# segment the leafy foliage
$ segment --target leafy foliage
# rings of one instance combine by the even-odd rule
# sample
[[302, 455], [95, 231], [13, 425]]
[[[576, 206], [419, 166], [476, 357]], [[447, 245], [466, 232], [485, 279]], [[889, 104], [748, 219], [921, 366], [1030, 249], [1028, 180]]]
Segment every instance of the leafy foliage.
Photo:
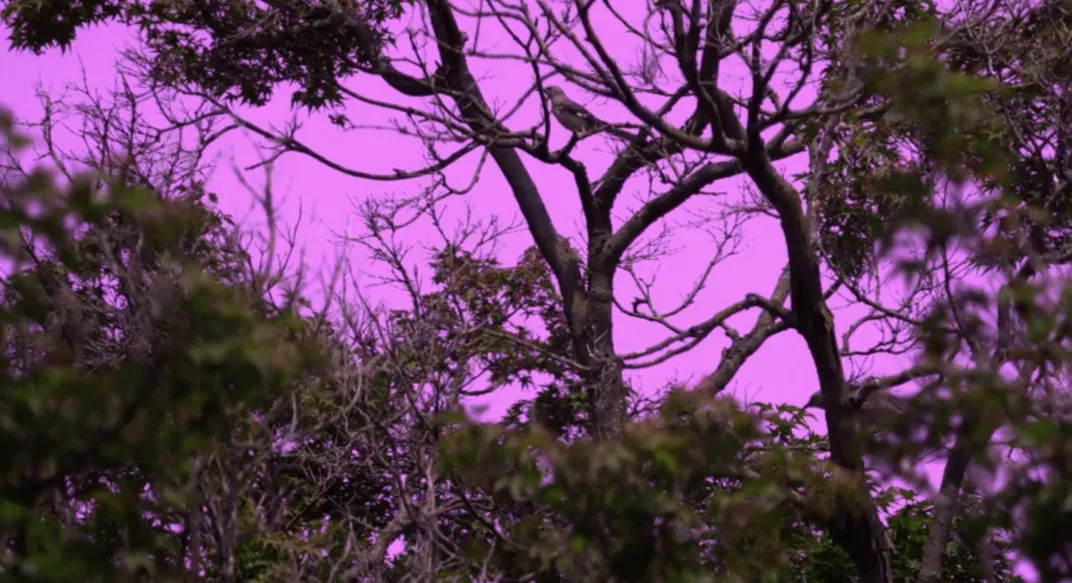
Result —
[[[202, 96], [218, 117], [220, 102], [262, 105], [282, 86], [297, 87], [293, 101], [313, 110], [362, 99], [342, 83], [358, 72], [377, 75], [404, 94], [431, 97], [423, 107], [388, 103], [435, 160], [427, 169], [390, 176], [436, 176], [468, 151], [487, 148], [518, 202], [536, 244], [512, 266], [476, 249], [502, 233], [482, 232], [475, 247], [447, 237], [436, 207], [459, 191], [438, 177], [422, 197], [364, 208], [373, 255], [389, 267], [410, 305], [385, 311], [359, 301], [313, 314], [294, 286], [274, 302], [282, 276], [254, 270], [234, 228], [205, 202], [202, 183], [190, 179], [177, 189], [136, 165], [97, 164], [105, 178], [73, 177], [60, 186], [42, 169], [3, 181], [2, 249], [17, 267], [5, 280], [0, 319], [3, 349], [0, 433], [11, 447], [0, 459], [3, 577], [20, 580], [480, 581], [1015, 581], [1013, 554], [1029, 560], [1047, 583], [1071, 573], [1068, 402], [1070, 293], [1058, 268], [1067, 262], [1069, 165], [1067, 2], [965, 3], [947, 9], [930, 2], [772, 3], [748, 35], [733, 31], [735, 3], [706, 2], [702, 18], [674, 2], [656, 2], [643, 24], [658, 22], [666, 43], [635, 35], [673, 60], [682, 89], [659, 86], [658, 62], [625, 74], [597, 39], [590, 3], [576, 3], [565, 16], [491, 1], [476, 17], [446, 1], [426, 0], [409, 38], [433, 37], [438, 64], [389, 56], [388, 24], [402, 15], [406, 2], [9, 2], [2, 12], [16, 49], [68, 47], [80, 27], [111, 20], [137, 27], [147, 53], [137, 58], [149, 83]], [[632, 263], [644, 232], [719, 178], [744, 173], [760, 193], [761, 204], [733, 213], [778, 215], [789, 262], [770, 299], [754, 294], [696, 326], [680, 326], [657, 308]], [[455, 16], [519, 23], [531, 36], [500, 62], [521, 58], [624, 105], [643, 125], [598, 181], [571, 155], [579, 136], [554, 153], [536, 129], [509, 131], [482, 94], [466, 60], [485, 56]], [[740, 404], [717, 394], [767, 338], [788, 329], [803, 337], [817, 371], [827, 436], [815, 435], [805, 411], [785, 405]], [[651, 407], [631, 392], [622, 371], [690, 350], [716, 329], [730, 342], [701, 391], [673, 387]], [[588, 240], [584, 262], [557, 231], [519, 153], [570, 172], [580, 195]], [[431, 289], [424, 288], [383, 233], [398, 233], [406, 206], [433, 222], [445, 240], [430, 257]], [[670, 330], [671, 337], [627, 356], [614, 349], [614, 308]], [[532, 390], [500, 423], [478, 423], [459, 412], [469, 398], [512, 385]], [[719, 61], [733, 53], [750, 68], [753, 96], [736, 100], [718, 85]], [[851, 376], [846, 365], [875, 354], [914, 355], [913, 365], [886, 377]], [[938, 455], [946, 459], [940, 494], [930, 499], [889, 485], [891, 478], [919, 484], [923, 465]], [[648, 172], [650, 197], [619, 224], [614, 203], [637, 172]], [[875, 393], [919, 381], [896, 415], [871, 415]], [[555, 39], [592, 47], [584, 72], [548, 55]], [[836, 327], [829, 300], [840, 292], [870, 311], [861, 321]], [[612, 286], [618, 269], [630, 272], [642, 294], [627, 312]], [[292, 137], [242, 122], [283, 152], [315, 153]], [[790, 185], [773, 163], [806, 150], [810, 167]], [[849, 337], [867, 322], [879, 322], [885, 336], [870, 349], [856, 349]], [[910, 292], [892, 308], [882, 293], [893, 270], [908, 275]], [[798, 74], [784, 102], [770, 84], [777, 68], [789, 60]], [[679, 129], [664, 114], [690, 93], [697, 109]], [[741, 333], [727, 323], [749, 308], [761, 311], [752, 331]], [[637, 105], [639, 96], [674, 96], [656, 116]], [[964, 272], [980, 267], [995, 277], [996, 291], [970, 282]], [[807, 107], [789, 104], [813, 80], [820, 92]], [[434, 143], [466, 144], [454, 158], [441, 156]], [[772, 64], [760, 58], [767, 42], [782, 44]], [[5, 121], [8, 149], [26, 145]], [[1000, 475], [1006, 484], [999, 493], [978, 487]]]
[[[250, 0], [196, 1], [76, 0], [9, 2], [1, 14], [11, 25], [11, 43], [14, 48], [38, 51], [54, 46], [67, 49], [81, 27], [114, 20], [136, 27], [143, 35], [155, 75], [162, 80], [191, 82], [215, 98], [259, 105], [266, 104], [279, 84], [290, 83], [300, 88], [292, 95], [293, 102], [316, 109], [337, 104], [343, 99], [338, 80], [377, 63], [380, 45], [389, 40], [382, 25], [400, 14], [401, 0], [346, 1], [330, 3], [295, 0], [265, 4]], [[373, 31], [367, 23], [377, 23]], [[351, 16], [341, 17], [343, 10]]]
[[[0, 422], [6, 447], [3, 457], [3, 531], [16, 556], [4, 572], [26, 579], [115, 581], [148, 575], [162, 580], [183, 570], [176, 538], [167, 534], [187, 502], [191, 458], [210, 449], [234, 421], [278, 395], [302, 368], [320, 359], [319, 348], [293, 338], [294, 313], [266, 313], [264, 304], [241, 289], [234, 266], [241, 257], [224, 253], [221, 218], [194, 199], [169, 202], [115, 180], [107, 193], [93, 192], [87, 176], [61, 187], [42, 169], [21, 180], [5, 183], [2, 220], [5, 259], [20, 262], [6, 279], [0, 320], [4, 341], [3, 390]], [[7, 145], [20, 145], [8, 121], [4, 129]]]

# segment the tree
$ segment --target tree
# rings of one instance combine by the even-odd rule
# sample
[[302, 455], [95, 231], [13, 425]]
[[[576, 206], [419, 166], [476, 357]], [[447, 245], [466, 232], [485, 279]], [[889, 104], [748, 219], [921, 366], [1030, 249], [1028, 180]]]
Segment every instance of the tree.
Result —
[[[80, 3], [73, 20], [65, 3], [11, 2], [4, 12], [15, 46], [34, 49], [69, 42], [76, 27], [109, 17], [140, 26], [147, 52], [137, 61], [146, 79], [195, 95], [276, 145], [276, 155], [298, 151], [355, 176], [385, 181], [437, 176], [469, 152], [485, 152], [503, 173], [555, 285], [569, 343], [572, 376], [563, 388], [582, 396], [593, 448], [627, 448], [633, 433], [624, 368], [685, 351], [716, 330], [726, 331], [731, 347], [695, 390], [715, 397], [771, 335], [791, 330], [804, 338], [818, 375], [829, 444], [829, 474], [849, 485], [830, 495], [833, 510], [816, 518], [856, 567], [861, 581], [892, 581], [895, 566], [866, 471], [897, 470], [937, 450], [948, 458], [920, 562], [919, 580], [937, 581], [969, 468], [987, 453], [1000, 429], [1012, 432], [1011, 445], [1032, 455], [1008, 468], [1014, 487], [997, 503], [993, 525], [1012, 529], [1044, 576], [1054, 580], [1068, 567], [1068, 541], [1040, 520], [1021, 523], [1009, 518], [1025, 506], [1031, 516], [1066, 516], [1059, 503], [1068, 488], [1062, 450], [1042, 443], [1062, 442], [1066, 422], [1056, 410], [1064, 376], [1062, 304], [1049, 302], [1041, 275], [1063, 261], [1068, 155], [1067, 105], [1059, 88], [1067, 84], [1067, 5], [1056, 0], [1039, 4], [991, 2], [945, 8], [925, 2], [774, 2], [755, 8], [736, 2], [659, 2], [635, 14], [618, 12], [610, 3], [568, 2], [561, 11], [541, 0], [533, 5], [494, 0], [474, 10], [447, 0], [427, 0], [408, 7], [421, 17], [408, 33], [434, 41], [411, 71], [379, 30], [385, 19], [400, 13], [349, 3], [245, 5], [229, 3]], [[736, 211], [771, 213], [779, 218], [789, 262], [770, 297], [750, 296], [698, 324], [674, 325], [645, 297], [621, 313], [664, 323], [671, 335], [644, 352], [620, 356], [614, 347], [615, 273], [636, 268], [644, 241], [658, 224], [719, 181], [734, 176], [747, 177], [758, 203]], [[425, 141], [432, 163], [424, 169], [378, 173], [340, 168], [303, 144], [292, 131], [281, 136], [242, 119], [230, 106], [236, 101], [257, 104], [279, 83], [299, 82], [296, 100], [313, 108], [346, 99], [363, 100], [347, 77], [355, 71], [380, 77], [403, 96], [428, 98], [424, 107], [378, 102], [407, 118], [406, 132]], [[556, 151], [550, 147], [545, 80], [553, 74], [565, 78], [575, 99], [582, 91], [617, 101], [634, 120], [620, 129], [636, 133], [597, 180], [573, 157], [580, 135]], [[923, 384], [892, 442], [875, 451], [856, 435], [848, 401], [917, 381]], [[579, 254], [555, 228], [522, 155], [538, 164], [562, 167], [575, 178], [587, 240]], [[534, 78], [517, 103], [544, 113], [532, 128], [510, 130], [511, 108], [493, 109], [473, 74], [472, 62], [484, 57], [519, 62]], [[850, 341], [859, 323], [843, 324], [844, 341], [839, 343], [830, 302], [839, 293], [871, 310], [865, 321], [880, 321], [890, 333], [877, 347], [857, 348]], [[916, 365], [882, 379], [848, 375], [845, 364], [877, 351], [920, 354]], [[636, 40], [643, 58], [636, 71], [627, 71], [608, 49], [595, 22], [608, 22]], [[462, 23], [461, 16], [508, 27], [516, 46], [492, 55]], [[873, 254], [876, 242], [906, 250], [895, 237], [905, 226], [921, 229], [923, 242], [909, 262]], [[615, 227], [625, 187], [647, 179], [653, 188], [644, 202]], [[876, 291], [893, 266], [913, 276], [908, 292], [895, 300]], [[965, 268], [991, 266], [1001, 291], [991, 295], [965, 282]], [[560, 570], [587, 569], [593, 560], [620, 578], [632, 570], [614, 570], [622, 549], [611, 549]], [[736, 97], [722, 78], [731, 59], [747, 68], [745, 92]], [[761, 312], [754, 327], [745, 335], [728, 330], [726, 319], [747, 309]], [[775, 164], [806, 153], [809, 171], [789, 181]], [[571, 67], [556, 47], [561, 42], [582, 55], [586, 68]], [[594, 541], [609, 541], [618, 530], [614, 523], [594, 522]], [[792, 491], [798, 484], [774, 481], [777, 492]], [[773, 79], [788, 75], [789, 89], [780, 91]], [[1046, 480], [1031, 473], [1040, 466], [1052, 472]], [[713, 424], [743, 428], [720, 416]], [[463, 144], [446, 154], [440, 143]], [[668, 121], [684, 108], [682, 124]], [[819, 86], [811, 100], [803, 89]]]
[[[291, 309], [274, 310], [259, 299], [222, 218], [205, 206], [203, 191], [191, 190], [178, 199], [163, 199], [129, 173], [112, 178], [74, 173], [58, 184], [44, 167], [23, 172], [17, 161], [25, 139], [13, 132], [10, 116], [3, 124], [6, 159], [2, 189], [3, 257], [14, 265], [4, 280], [0, 318], [5, 356], [2, 369], [3, 469], [3, 575], [14, 580], [70, 581], [175, 580], [185, 571], [182, 539], [171, 529], [183, 521], [198, 472], [196, 461], [237, 417], [269, 400], [321, 357], [312, 337], [292, 334], [295, 316]], [[140, 177], [152, 176], [162, 168], [146, 164]]]

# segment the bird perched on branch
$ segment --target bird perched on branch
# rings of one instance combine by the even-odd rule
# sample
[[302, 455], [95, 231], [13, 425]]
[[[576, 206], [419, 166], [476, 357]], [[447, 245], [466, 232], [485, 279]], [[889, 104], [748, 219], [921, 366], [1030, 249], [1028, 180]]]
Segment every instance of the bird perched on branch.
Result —
[[[868, 413], [886, 413], [894, 415], [903, 414], [906, 410], [904, 402], [887, 391], [876, 391], [861, 401], [860, 395], [850, 395], [846, 405], [847, 413], [852, 414], [861, 411]], [[811, 395], [804, 408], [816, 408], [825, 409], [825, 402], [820, 390]]]
[[[886, 391], [875, 391], [865, 397], [858, 392], [850, 395], [845, 404], [845, 412], [857, 429], [869, 435], [873, 439], [880, 443], [885, 442], [891, 435], [896, 433], [895, 428], [907, 410], [906, 402], [901, 398]], [[820, 391], [816, 391], [808, 400], [804, 408], [817, 408], [825, 410], [825, 401]]]
[[581, 105], [569, 98], [561, 88], [556, 86], [547, 86], [545, 91], [550, 101], [551, 112], [561, 125], [573, 133], [582, 136], [605, 131], [623, 140], [630, 141], [636, 136], [609, 126], [611, 125], [599, 119]]

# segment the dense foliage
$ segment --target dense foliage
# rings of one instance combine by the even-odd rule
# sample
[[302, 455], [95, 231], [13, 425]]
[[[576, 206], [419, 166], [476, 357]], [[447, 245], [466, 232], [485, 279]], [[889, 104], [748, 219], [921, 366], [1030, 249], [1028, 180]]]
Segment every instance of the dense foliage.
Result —
[[[137, 27], [143, 51], [126, 56], [144, 92], [124, 83], [108, 103], [49, 101], [38, 129], [52, 167], [25, 165], [30, 141], [4, 116], [0, 250], [5, 266], [0, 327], [4, 357], [0, 369], [0, 578], [14, 581], [442, 581], [1012, 582], [1017, 558], [1049, 582], [1072, 576], [1072, 418], [1069, 406], [1068, 194], [1072, 193], [1072, 106], [1068, 97], [1072, 10], [1066, 2], [983, 2], [951, 8], [907, 0], [775, 1], [756, 8], [732, 1], [658, 2], [624, 15], [609, 3], [413, 2], [161, 2], [13, 0], [2, 9], [14, 49], [68, 48], [80, 28], [111, 19]], [[219, 212], [204, 178], [206, 148], [236, 127], [267, 139], [271, 157], [300, 152], [349, 175], [380, 180], [429, 179], [418, 197], [367, 202], [362, 245], [407, 306], [388, 310], [333, 284], [314, 307], [271, 219], [265, 232], [245, 233]], [[339, 130], [359, 131], [344, 111], [348, 103], [372, 104], [400, 115], [397, 130], [426, 146], [428, 167], [379, 173], [343, 168], [302, 143], [295, 123], [284, 132], [244, 120], [237, 105], [259, 106], [285, 86], [312, 116], [327, 105]], [[735, 237], [735, 220], [777, 216], [788, 260], [770, 295], [749, 294], [704, 321], [680, 323]], [[748, 180], [747, 200], [710, 203], [713, 219], [694, 224], [723, 234], [681, 306], [659, 309], [642, 266], [658, 269], [667, 218], [733, 176]], [[735, 401], [722, 392], [767, 339], [787, 331], [802, 337], [816, 371], [824, 432], [815, 433], [809, 408]], [[463, 192], [444, 173], [463, 156], [481, 151], [501, 170], [536, 245], [514, 262], [495, 254], [499, 224], [474, 218], [448, 233], [440, 212]], [[597, 179], [578, 158], [583, 134], [553, 151], [543, 93], [553, 71], [576, 97], [585, 91], [614, 100], [630, 115], [626, 134]], [[695, 349], [717, 331], [728, 345], [697, 385], [637, 395], [627, 374]], [[531, 129], [510, 130], [469, 66], [484, 58], [536, 75], [517, 105], [543, 111]], [[567, 171], [576, 185], [585, 237], [582, 253], [556, 230], [526, 161]], [[530, 390], [499, 423], [475, 422], [461, 411], [468, 398], [510, 386]], [[400, 238], [417, 218], [427, 219], [440, 237], [423, 264], [431, 280], [418, 281]], [[663, 327], [667, 336], [632, 354], [615, 350], [613, 324], [628, 316]], [[608, 21], [641, 48], [635, 69], [617, 62], [599, 38]], [[63, 106], [78, 116], [87, 153], [65, 152], [53, 141]], [[855, 372], [874, 354], [898, 355], [904, 368], [884, 377]], [[360, 76], [380, 76], [399, 102], [366, 98], [353, 86]], [[748, 70], [742, 98], [727, 90], [720, 66], [734, 58]], [[896, 415], [875, 414], [880, 398], [907, 385]], [[937, 492], [925, 487], [922, 467], [937, 458], [944, 466]], [[507, 48], [481, 40], [478, 26], [508, 27]], [[589, 65], [581, 70], [556, 53], [554, 42], [571, 43]], [[807, 172], [785, 178], [778, 162], [807, 156]], [[838, 297], [868, 313], [854, 322], [832, 310]], [[879, 329], [880, 340], [862, 347], [854, 334], [866, 325]], [[619, 200], [628, 183], [645, 191], [634, 209]], [[632, 278], [637, 296], [626, 302], [615, 274]], [[155, 128], [140, 111], [159, 107], [168, 125]], [[742, 333], [729, 320], [750, 311], [758, 317]], [[175, 106], [177, 93], [200, 103], [193, 111]], [[907, 280], [903, 295], [891, 292], [893, 276]], [[325, 280], [338, 285], [348, 257]], [[789, 90], [772, 80], [783, 66]], [[257, 199], [273, 218], [272, 196]], [[195, 127], [197, 145], [179, 134]], [[415, 55], [393, 45], [405, 37]]]

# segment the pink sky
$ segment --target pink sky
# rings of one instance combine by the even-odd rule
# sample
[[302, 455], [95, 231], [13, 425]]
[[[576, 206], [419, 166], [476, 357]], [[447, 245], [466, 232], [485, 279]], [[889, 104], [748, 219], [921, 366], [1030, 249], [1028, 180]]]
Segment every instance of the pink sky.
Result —
[[[285, 195], [283, 219], [296, 221], [299, 202], [304, 210], [299, 240], [312, 265], [331, 259], [339, 249], [334, 234], [359, 227], [353, 202], [382, 195], [407, 195], [416, 191], [421, 182], [375, 182], [342, 175], [298, 154], [287, 154], [276, 165], [274, 179], [278, 195]], [[129, 32], [115, 25], [84, 30], [66, 56], [53, 49], [39, 56], [28, 53], [0, 53], [0, 64], [7, 80], [1, 102], [22, 118], [35, 120], [42, 111], [34, 89], [39, 80], [48, 91], [60, 92], [65, 84], [79, 82], [83, 64], [92, 85], [103, 91], [111, 87], [117, 76], [114, 63], [120, 49], [134, 39]], [[786, 257], [781, 233], [774, 219], [762, 218], [750, 221], [743, 230], [740, 253], [718, 265], [696, 303], [673, 320], [685, 328], [751, 293], [769, 295]], [[802, 340], [790, 332], [773, 338], [743, 367], [730, 388], [738, 395], [754, 400], [802, 404], [817, 387], [814, 371]], [[413, 141], [386, 131], [376, 132], [374, 140], [365, 133], [342, 133], [321, 116], [304, 116], [301, 140], [333, 160], [364, 171], [384, 173], [398, 167], [415, 168], [421, 164], [420, 151]], [[714, 251], [714, 241], [704, 232], [677, 226], [670, 244], [678, 253], [661, 261], [654, 295], [667, 310], [685, 295]], [[582, 230], [580, 208], [572, 179], [564, 170], [527, 159], [525, 163], [539, 186], [557, 228], [580, 248]], [[654, 389], [673, 379], [695, 381], [713, 370], [727, 339], [716, 331], [694, 350], [653, 368], [632, 372], [640, 389]], [[259, 161], [248, 137], [234, 132], [222, 142], [220, 164], [210, 185], [221, 195], [221, 206], [237, 218], [259, 216], [250, 213], [250, 197], [236, 180], [230, 167], [232, 157], [242, 167]], [[498, 216], [503, 223], [520, 222], [520, 213], [499, 172], [489, 161], [475, 189], [462, 200], [451, 201], [460, 208], [466, 201], [480, 217]], [[621, 354], [640, 349], [666, 337], [661, 328], [619, 316], [616, 322], [616, 344]], [[520, 70], [525, 79], [513, 79], [508, 68], [477, 73], [488, 99], [507, 98], [520, 83], [530, 83], [529, 71]], [[282, 123], [291, 115], [288, 92], [280, 92], [267, 107], [241, 113], [253, 121]], [[581, 144], [577, 154], [595, 177], [609, 163], [606, 144], [596, 137]], [[500, 258], [510, 264], [533, 240], [525, 230], [505, 238]], [[389, 100], [396, 95], [379, 80], [365, 76], [359, 82], [371, 97]], [[347, 108], [350, 119], [359, 124], [383, 118], [378, 110], [358, 104]], [[607, 119], [627, 119], [620, 112], [586, 98], [575, 88], [573, 96]], [[703, 210], [703, 200], [695, 200], [669, 217], [671, 227], [691, 220], [690, 211]], [[634, 296], [628, 276], [620, 273], [616, 282], [619, 300], [628, 305]], [[471, 154], [450, 177], [460, 184], [468, 180], [477, 156]], [[517, 395], [498, 394], [490, 403], [489, 415], [501, 414]], [[401, 235], [406, 241], [419, 242], [428, 234], [417, 225]], [[629, 185], [621, 198], [625, 204], [632, 204], [642, 183]], [[788, 173], [801, 171], [807, 161], [801, 155], [783, 166]], [[738, 197], [742, 183], [736, 179], [720, 186], [729, 196]], [[755, 316], [753, 312], [730, 323], [745, 332]], [[364, 268], [359, 249], [351, 248], [350, 260], [358, 271]], [[256, 185], [263, 183], [263, 173], [247, 172], [247, 180]], [[607, 36], [608, 50], [633, 52], [633, 47], [619, 47]], [[554, 144], [564, 142], [565, 136], [560, 127], [552, 130]], [[390, 302], [390, 296], [372, 289], [370, 296]], [[518, 128], [536, 118], [531, 116], [515, 123]], [[420, 249], [414, 249], [413, 260], [421, 258]]]
[[[359, 227], [354, 202], [385, 195], [407, 195], [417, 191], [422, 182], [376, 182], [346, 176], [298, 154], [288, 154], [277, 163], [274, 181], [278, 195], [285, 195], [284, 220], [296, 221], [299, 202], [304, 211], [299, 240], [313, 269], [333, 259], [338, 250], [335, 234]], [[129, 31], [115, 25], [84, 30], [66, 56], [54, 49], [40, 56], [0, 52], [0, 68], [7, 79], [0, 102], [22, 118], [36, 120], [42, 111], [34, 89], [38, 80], [51, 92], [59, 92], [65, 84], [79, 82], [83, 65], [93, 86], [105, 92], [115, 82], [118, 51], [134, 39]], [[672, 320], [680, 327], [687, 327], [753, 292], [768, 297], [785, 260], [784, 241], [775, 219], [757, 217], [744, 227], [740, 252], [718, 265], [694, 305]], [[739, 372], [729, 390], [743, 399], [801, 405], [818, 387], [813, 365], [802, 340], [791, 331], [769, 339]], [[391, 132], [342, 132], [321, 116], [299, 116], [305, 120], [300, 139], [334, 161], [370, 173], [388, 173], [395, 168], [415, 168], [421, 165], [419, 144]], [[671, 246], [679, 252], [660, 261], [655, 296], [664, 310], [676, 304], [690, 288], [714, 251], [714, 242], [704, 231], [677, 226], [690, 220], [690, 211], [704, 210], [710, 199], [697, 198], [670, 216]], [[563, 169], [524, 159], [559, 230], [581, 248], [582, 216], [572, 179]], [[651, 368], [630, 373], [636, 387], [653, 391], [673, 379], [695, 381], [714, 370], [727, 339], [717, 331], [692, 351]], [[259, 161], [249, 138], [234, 132], [220, 143], [220, 164], [210, 185], [221, 197], [221, 207], [239, 219], [250, 216], [251, 199], [232, 174], [231, 157], [242, 167]], [[466, 202], [483, 218], [497, 216], [502, 223], [520, 222], [520, 213], [500, 173], [489, 160], [474, 190], [463, 199], [453, 199], [458, 215]], [[476, 61], [472, 63], [488, 101], [513, 103], [510, 97], [532, 82], [528, 67]], [[666, 338], [663, 329], [617, 315], [616, 343], [620, 353], [632, 352]], [[268, 107], [240, 112], [255, 122], [282, 124], [291, 114], [288, 91], [281, 91]], [[605, 142], [597, 138], [584, 141], [576, 151], [594, 179], [610, 161]], [[591, 100], [576, 88], [567, 88], [573, 97], [607, 120], [629, 120], [622, 109]], [[503, 240], [501, 260], [511, 264], [533, 240], [523, 229]], [[397, 94], [376, 78], [362, 76], [358, 83], [367, 96], [388, 101], [398, 99]], [[502, 391], [481, 402], [488, 405], [487, 417], [499, 417], [519, 395], [519, 391]], [[353, 123], [384, 123], [382, 111], [353, 103], [346, 110]], [[611, 54], [635, 55], [635, 41], [607, 31], [603, 39]], [[858, 307], [838, 309], [843, 303], [833, 303], [839, 334], [863, 313]], [[457, 185], [467, 182], [478, 158], [473, 154], [448, 174]], [[621, 272], [616, 282], [618, 300], [627, 306], [635, 295], [629, 277]], [[402, 232], [403, 239], [410, 242], [435, 241], [426, 224]], [[512, 125], [520, 129], [538, 119], [539, 106], [532, 102]], [[878, 375], [908, 362], [888, 359], [864, 364]], [[622, 204], [630, 205], [645, 182], [633, 181], [621, 195]], [[806, 169], [806, 158], [802, 155], [781, 165], [787, 175]], [[358, 247], [352, 247], [348, 258], [358, 272], [367, 264]], [[742, 183], [738, 179], [719, 186], [730, 197], [740, 197]], [[743, 333], [752, 325], [755, 312], [729, 322]], [[371, 298], [391, 303], [393, 297], [381, 288], [365, 290]], [[730, 66], [724, 75], [731, 89], [741, 74]], [[552, 128], [553, 144], [562, 144], [566, 136], [560, 127]], [[263, 175], [255, 171], [245, 177], [253, 184], [263, 183]], [[415, 264], [426, 263], [419, 247], [410, 255]]]
[[[303, 212], [298, 241], [311, 267], [327, 266], [340, 250], [335, 234], [360, 230], [354, 203], [386, 195], [413, 195], [424, 182], [380, 182], [354, 178], [332, 170], [307, 157], [291, 153], [277, 161], [273, 178], [277, 197], [283, 195], [282, 220], [296, 222], [300, 204]], [[37, 120], [42, 113], [35, 86], [39, 81], [52, 95], [81, 80], [83, 66], [92, 87], [105, 92], [117, 81], [116, 64], [121, 49], [136, 40], [129, 29], [113, 25], [83, 30], [66, 56], [55, 49], [40, 54], [0, 52], [0, 67], [8, 81], [0, 102], [24, 119]], [[738, 253], [718, 265], [693, 305], [671, 320], [684, 329], [752, 293], [768, 296], [785, 261], [783, 236], [774, 218], [754, 218], [742, 229]], [[728, 390], [742, 399], [801, 405], [818, 387], [814, 368], [802, 339], [791, 331], [771, 338], [742, 368]], [[422, 166], [421, 147], [414, 140], [389, 131], [360, 130], [348, 134], [331, 125], [324, 115], [298, 115], [304, 124], [299, 139], [333, 161], [367, 173], [390, 173], [394, 168], [413, 169]], [[653, 296], [662, 312], [678, 305], [715, 252], [715, 241], [705, 231], [683, 226], [699, 212], [714, 211], [710, 197], [697, 197], [669, 216], [671, 255], [647, 267], [646, 275], [659, 273]], [[250, 138], [234, 131], [218, 143], [219, 163], [209, 186], [220, 194], [223, 209], [253, 227], [261, 217], [251, 210], [251, 197], [234, 176], [232, 161], [243, 168], [260, 160]], [[559, 168], [522, 157], [540, 189], [557, 229], [583, 249], [581, 210], [571, 175]], [[634, 385], [642, 391], [656, 390], [672, 380], [696, 382], [714, 369], [728, 340], [717, 330], [692, 351], [650, 368], [629, 373]], [[472, 192], [448, 203], [458, 217], [467, 204], [479, 218], [498, 217], [502, 223], [521, 223], [518, 208], [497, 168], [489, 160]], [[473, 59], [471, 64], [489, 102], [509, 105], [532, 81], [529, 67]], [[669, 334], [660, 327], [617, 314], [615, 326], [616, 344], [621, 355], [662, 341]], [[289, 91], [282, 90], [266, 108], [239, 110], [242, 116], [261, 125], [284, 124], [290, 116]], [[611, 161], [606, 142], [597, 137], [586, 140], [574, 151], [595, 180]], [[576, 87], [566, 87], [573, 97], [607, 120], [632, 120], [620, 106], [594, 101]], [[349, 85], [374, 99], [397, 100], [400, 96], [375, 77], [362, 76]], [[608, 26], [601, 36], [611, 54], [636, 55], [636, 41]], [[524, 229], [502, 240], [500, 259], [511, 264], [533, 240]], [[521, 394], [516, 390], [503, 390], [479, 401], [489, 407], [485, 417], [499, 417]], [[383, 110], [351, 103], [345, 112], [355, 124], [387, 124]], [[622, 193], [616, 214], [618, 220], [637, 207], [636, 196], [648, 183], [634, 179]], [[471, 154], [447, 173], [454, 186], [469, 182], [479, 155]], [[409, 243], [438, 242], [426, 221], [401, 232], [400, 237]], [[865, 312], [858, 306], [838, 309], [844, 301], [832, 303], [840, 333]], [[484, 25], [480, 45], [508, 52], [509, 38]], [[627, 306], [636, 295], [628, 275], [620, 271], [615, 282], [618, 301]], [[539, 121], [540, 106], [532, 100], [510, 125], [518, 129]], [[743, 81], [741, 66], [731, 62], [721, 77], [731, 92]], [[729, 201], [741, 198], [744, 182], [738, 178], [717, 185]], [[350, 245], [347, 258], [358, 272], [371, 269], [360, 247]], [[888, 358], [859, 363], [879, 375], [902, 363]], [[381, 287], [364, 289], [367, 296], [388, 303], [402, 299]], [[805, 154], [781, 164], [786, 176], [806, 169]], [[756, 311], [729, 321], [738, 331], [748, 332]], [[552, 145], [562, 145], [568, 135], [552, 123]], [[262, 171], [246, 172], [245, 179], [258, 187], [264, 180]], [[426, 256], [418, 246], [409, 257], [413, 265], [424, 265]], [[66, 136], [60, 141], [77, 149], [77, 142]], [[562, 54], [557, 57], [576, 63], [576, 55]], [[645, 8], [636, 3], [637, 20]], [[860, 333], [861, 342], [872, 339]]]

